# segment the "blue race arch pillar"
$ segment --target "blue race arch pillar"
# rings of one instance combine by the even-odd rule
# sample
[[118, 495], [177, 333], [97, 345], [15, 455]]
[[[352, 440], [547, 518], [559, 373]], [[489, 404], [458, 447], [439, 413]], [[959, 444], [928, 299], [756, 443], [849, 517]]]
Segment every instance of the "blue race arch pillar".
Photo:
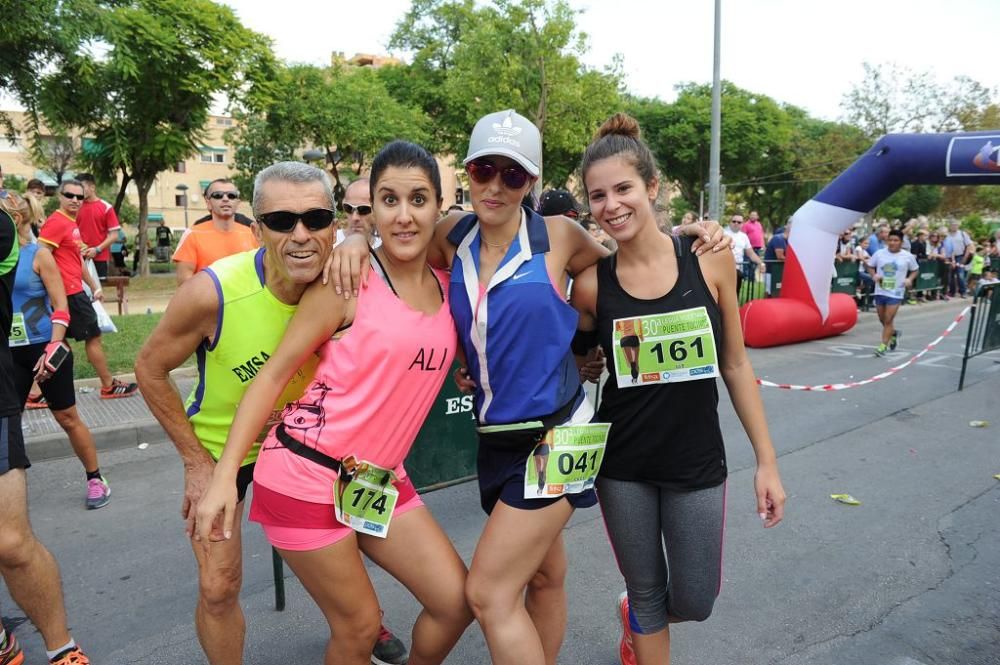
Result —
[[852, 298], [846, 294], [830, 294], [832, 263], [840, 233], [850, 228], [865, 214], [901, 187], [908, 184], [962, 185], [1000, 184], [1000, 130], [981, 132], [937, 134], [893, 134], [884, 136], [851, 166], [793, 215], [780, 297], [748, 302], [741, 309], [741, 321], [746, 345], [753, 347], [768, 347], [827, 337], [849, 331], [857, 321], [857, 309]]

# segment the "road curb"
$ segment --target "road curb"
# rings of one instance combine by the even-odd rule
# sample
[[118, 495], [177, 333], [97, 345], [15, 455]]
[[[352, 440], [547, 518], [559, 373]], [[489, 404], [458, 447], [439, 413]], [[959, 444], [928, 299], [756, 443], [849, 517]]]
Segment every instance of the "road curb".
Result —
[[[136, 422], [123, 427], [112, 427], [90, 428], [98, 452], [135, 447], [144, 442], [151, 443], [166, 440], [166, 435], [159, 423], [154, 420]], [[65, 458], [74, 456], [73, 448], [64, 432], [31, 438], [26, 444], [29, 459], [34, 463]]]
[[[170, 372], [170, 376], [175, 379], [180, 378], [192, 378], [198, 375], [198, 366], [178, 367]], [[85, 387], [98, 388], [102, 386], [99, 377], [90, 377], [92, 378], [78, 379], [73, 381], [76, 388]], [[127, 374], [116, 374], [115, 377], [125, 382], [135, 382], [135, 373], [129, 373]]]

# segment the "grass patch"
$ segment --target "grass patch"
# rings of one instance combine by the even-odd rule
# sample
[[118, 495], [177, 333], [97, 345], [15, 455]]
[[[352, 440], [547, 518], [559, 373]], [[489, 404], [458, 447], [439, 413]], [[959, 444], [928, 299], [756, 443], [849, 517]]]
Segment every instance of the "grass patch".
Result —
[[129, 295], [171, 296], [175, 292], [177, 287], [174, 274], [161, 276], [153, 275], [146, 277], [132, 277], [127, 288]]
[[[110, 371], [115, 375], [124, 374], [133, 372], [134, 362], [139, 350], [163, 315], [161, 313], [116, 316], [112, 315], [112, 319], [118, 329], [118, 333], [102, 335], [102, 345], [107, 358]], [[93, 367], [87, 360], [83, 342], [70, 341], [74, 355], [74, 379], [97, 377]], [[191, 366], [195, 363], [193, 354], [181, 366]]]

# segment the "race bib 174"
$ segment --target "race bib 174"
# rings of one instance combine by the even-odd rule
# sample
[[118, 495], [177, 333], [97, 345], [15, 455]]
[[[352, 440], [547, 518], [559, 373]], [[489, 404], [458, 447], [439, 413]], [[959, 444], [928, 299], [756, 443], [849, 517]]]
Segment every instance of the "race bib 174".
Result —
[[714, 378], [719, 376], [717, 353], [712, 322], [703, 306], [680, 311], [615, 320], [612, 338], [617, 384], [619, 388]]
[[342, 475], [334, 482], [334, 500], [335, 516], [338, 521], [358, 532], [381, 538], [387, 537], [390, 524], [399, 493], [392, 484], [393, 472], [362, 462], [356, 474], [346, 479]]

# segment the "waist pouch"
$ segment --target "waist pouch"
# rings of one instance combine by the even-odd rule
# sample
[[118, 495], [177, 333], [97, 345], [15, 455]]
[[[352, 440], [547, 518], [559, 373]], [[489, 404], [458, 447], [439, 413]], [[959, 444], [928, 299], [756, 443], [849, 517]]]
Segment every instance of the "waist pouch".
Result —
[[569, 420], [578, 402], [579, 394], [575, 394], [572, 399], [554, 413], [532, 421], [499, 425], [489, 425], [477, 427], [480, 444], [495, 450], [529, 452], [542, 440], [546, 432], [556, 426], [563, 424]]
[[306, 445], [290, 436], [286, 431], [283, 423], [277, 426], [275, 430], [275, 436], [278, 442], [295, 454], [334, 471], [340, 474], [342, 470], [342, 466], [341, 462], [313, 448]]

